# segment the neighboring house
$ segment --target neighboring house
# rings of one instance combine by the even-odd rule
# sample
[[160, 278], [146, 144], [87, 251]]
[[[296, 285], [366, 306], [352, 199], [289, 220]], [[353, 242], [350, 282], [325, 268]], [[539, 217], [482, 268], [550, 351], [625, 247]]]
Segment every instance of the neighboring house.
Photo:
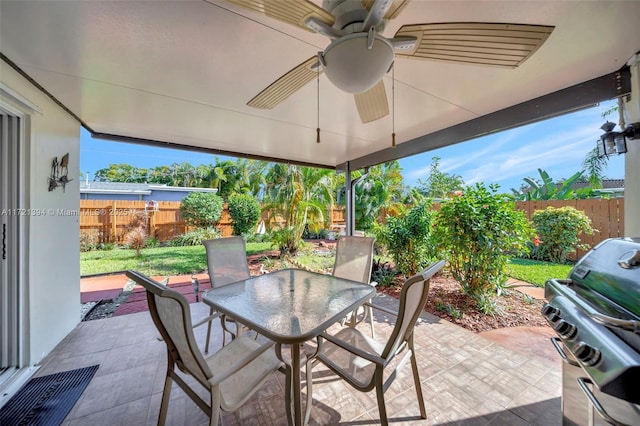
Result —
[[133, 183], [86, 181], [80, 181], [80, 198], [88, 200], [142, 200], [165, 201], [180, 201], [191, 192], [217, 192], [216, 188], [181, 187], [169, 186], [162, 184]]
[[[624, 189], [625, 183], [624, 179], [604, 179], [602, 182], [602, 187], [599, 191], [610, 195], [614, 197], [624, 197]], [[587, 182], [578, 182], [571, 186], [574, 189], [579, 189], [588, 187], [591, 185]]]
[[[607, 194], [612, 197], [624, 197], [624, 191], [625, 183], [624, 179], [604, 179], [602, 182], [602, 188], [598, 189], [599, 192], [603, 194]], [[588, 182], [576, 182], [570, 188], [574, 190], [586, 188], [590, 187], [591, 184]], [[524, 194], [533, 190], [530, 186], [520, 191], [522, 191]], [[563, 183], [556, 183], [556, 186], [558, 189], [562, 187]]]

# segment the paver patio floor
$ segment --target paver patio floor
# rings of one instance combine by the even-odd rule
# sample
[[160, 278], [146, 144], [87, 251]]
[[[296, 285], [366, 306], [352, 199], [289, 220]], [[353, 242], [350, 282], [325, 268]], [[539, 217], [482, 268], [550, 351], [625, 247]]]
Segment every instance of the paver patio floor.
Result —
[[[386, 392], [386, 404], [390, 420], [393, 424], [534, 425], [557, 425], [561, 423], [560, 407], [561, 361], [535, 357], [511, 349], [424, 312], [415, 332], [418, 361], [428, 416], [427, 420], [419, 419], [419, 411], [409, 365]], [[156, 425], [166, 365], [166, 351], [164, 343], [157, 340], [157, 333], [147, 311], [81, 323], [43, 361], [37, 376], [98, 364], [99, 370], [65, 421], [64, 425]], [[364, 394], [353, 390], [323, 367], [314, 368], [313, 408], [310, 424], [345, 424], [362, 425], [379, 423], [375, 392]], [[284, 375], [275, 372], [271, 379], [237, 412], [223, 414], [224, 425], [286, 425], [284, 402]], [[168, 425], [198, 425], [207, 423], [207, 417], [174, 385], [168, 415]], [[388, 336], [392, 327], [389, 317], [375, 316], [378, 340]], [[397, 300], [380, 294], [374, 302], [397, 310]], [[208, 307], [200, 303], [191, 304], [194, 318], [208, 313]], [[215, 323], [212, 347], [215, 351], [221, 344], [220, 323]], [[203, 347], [207, 327], [196, 329], [197, 342]]]

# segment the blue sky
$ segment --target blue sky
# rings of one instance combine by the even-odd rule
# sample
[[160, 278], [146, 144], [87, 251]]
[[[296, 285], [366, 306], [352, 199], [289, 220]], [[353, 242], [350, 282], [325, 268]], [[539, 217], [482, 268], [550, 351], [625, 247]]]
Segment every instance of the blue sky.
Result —
[[[400, 160], [406, 185], [415, 185], [418, 179], [426, 179], [433, 155], [440, 157], [440, 171], [460, 175], [467, 184], [479, 182], [499, 184], [503, 191], [509, 192], [510, 188], [519, 188], [525, 177], [539, 177], [538, 168], [546, 170], [554, 180], [568, 177], [581, 169], [581, 164], [587, 152], [593, 148], [602, 131], [598, 128], [606, 121], [601, 115], [613, 102], [608, 102], [595, 107], [498, 133]], [[215, 163], [215, 155], [94, 139], [83, 129], [81, 133], [81, 146], [80, 169], [92, 178], [97, 170], [108, 167], [110, 163], [125, 163], [138, 167], [152, 167], [184, 162], [194, 165]], [[605, 175], [610, 178], [624, 178], [624, 156], [610, 157]], [[617, 113], [607, 117], [611, 121], [617, 121]]]

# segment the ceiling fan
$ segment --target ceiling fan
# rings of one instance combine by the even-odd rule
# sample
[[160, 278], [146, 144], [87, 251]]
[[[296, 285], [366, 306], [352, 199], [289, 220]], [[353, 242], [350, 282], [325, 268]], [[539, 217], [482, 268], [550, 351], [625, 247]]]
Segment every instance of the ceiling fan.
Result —
[[500, 23], [466, 22], [432, 23], [403, 25], [391, 39], [382, 35], [387, 21], [396, 17], [411, 0], [323, 0], [321, 7], [309, 0], [227, 0], [230, 2], [303, 29], [327, 36], [332, 41], [324, 51], [306, 60], [286, 73], [248, 102], [249, 106], [264, 109], [272, 109], [323, 72], [336, 87], [353, 95], [362, 122], [367, 123], [388, 115], [389, 110], [383, 78], [393, 65], [396, 56], [513, 68], [517, 67], [535, 52], [549, 36], [554, 28], [550, 26]]

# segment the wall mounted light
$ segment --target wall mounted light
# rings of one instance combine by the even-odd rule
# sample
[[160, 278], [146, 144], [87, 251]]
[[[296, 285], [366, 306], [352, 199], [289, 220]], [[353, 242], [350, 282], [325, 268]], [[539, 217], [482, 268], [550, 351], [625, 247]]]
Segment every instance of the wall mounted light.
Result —
[[59, 161], [56, 156], [52, 161], [51, 166], [50, 175], [48, 179], [48, 191], [53, 191], [60, 185], [65, 191], [66, 184], [73, 180], [69, 179], [68, 175], [69, 153], [63, 155]]
[[604, 131], [597, 143], [598, 149], [598, 156], [601, 157], [617, 154], [622, 154], [627, 152], [627, 139], [631, 140], [640, 139], [640, 122], [630, 124], [621, 132], [614, 131], [616, 124], [608, 121], [600, 127]]

